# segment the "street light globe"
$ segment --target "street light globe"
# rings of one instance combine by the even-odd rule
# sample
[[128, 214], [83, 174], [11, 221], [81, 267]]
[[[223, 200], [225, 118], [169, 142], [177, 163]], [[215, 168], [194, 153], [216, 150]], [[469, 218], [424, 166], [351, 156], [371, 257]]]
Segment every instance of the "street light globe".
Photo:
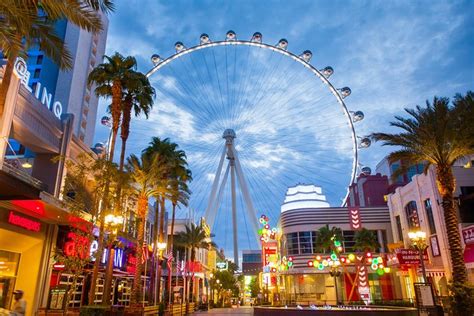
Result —
[[167, 244], [163, 242], [159, 242], [158, 241], [157, 246], [159, 250], [164, 250], [166, 248]]

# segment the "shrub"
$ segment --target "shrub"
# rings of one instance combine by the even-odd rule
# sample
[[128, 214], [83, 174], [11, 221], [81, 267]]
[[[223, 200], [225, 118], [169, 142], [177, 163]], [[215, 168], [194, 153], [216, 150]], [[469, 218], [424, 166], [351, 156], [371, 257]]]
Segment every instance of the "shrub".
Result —
[[453, 315], [457, 316], [474, 315], [474, 288], [471, 284], [452, 283], [449, 287], [451, 293], [450, 298], [450, 304]]
[[108, 306], [97, 305], [93, 305], [91, 306], [82, 306], [80, 309], [80, 316], [102, 316], [107, 315], [107, 313], [110, 309], [110, 307]]

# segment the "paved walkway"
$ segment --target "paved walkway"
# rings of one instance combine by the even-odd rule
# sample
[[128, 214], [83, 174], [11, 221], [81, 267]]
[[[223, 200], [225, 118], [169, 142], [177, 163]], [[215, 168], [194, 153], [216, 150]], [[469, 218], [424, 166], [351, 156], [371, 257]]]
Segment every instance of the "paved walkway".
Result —
[[208, 311], [198, 312], [196, 312], [192, 315], [212, 315], [216, 316], [225, 315], [253, 315], [253, 307], [244, 306], [243, 307], [235, 308], [218, 308], [212, 309]]

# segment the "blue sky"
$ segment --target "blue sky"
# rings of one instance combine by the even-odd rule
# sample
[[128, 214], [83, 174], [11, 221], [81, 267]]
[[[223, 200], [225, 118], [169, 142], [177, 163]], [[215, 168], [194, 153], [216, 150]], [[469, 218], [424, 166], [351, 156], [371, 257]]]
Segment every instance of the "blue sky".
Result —
[[[366, 119], [356, 125], [357, 134], [363, 136], [375, 131], [387, 131], [388, 122], [405, 108], [424, 103], [435, 95], [452, 97], [457, 92], [464, 93], [474, 86], [474, 23], [470, 17], [474, 9], [473, 1], [294, 1], [165, 1], [132, 1], [117, 1], [117, 11], [110, 16], [107, 55], [117, 51], [137, 58], [140, 71], [151, 70], [150, 56], [155, 52], [164, 58], [174, 53], [174, 42], [181, 41], [188, 47], [198, 44], [200, 33], [207, 33], [214, 40], [222, 40], [228, 30], [234, 30], [239, 38], [248, 40], [255, 31], [262, 32], [264, 43], [275, 44], [281, 37], [289, 41], [288, 50], [297, 54], [307, 49], [313, 52], [312, 64], [319, 69], [331, 65], [336, 73], [330, 78], [335, 87], [349, 86], [353, 92], [346, 100], [349, 110], [363, 110]], [[197, 54], [175, 64], [150, 78], [158, 92], [155, 108], [149, 121], [138, 119], [133, 122], [129, 152], [136, 152], [145, 146], [151, 136], [169, 137], [186, 149], [195, 176], [193, 206], [197, 214], [202, 214], [223, 143], [220, 135], [226, 126], [236, 128], [238, 148], [257, 210], [263, 210], [276, 220], [286, 187], [301, 182], [314, 182], [322, 187], [332, 204], [337, 205], [344, 193], [351, 167], [351, 146], [344, 118], [335, 101], [323, 86], [302, 67], [289, 65], [294, 61], [281, 60], [266, 52], [244, 49], [237, 50], [227, 49]], [[215, 229], [217, 241], [230, 256], [232, 242], [227, 232], [230, 228], [229, 203], [224, 201]], [[389, 149], [375, 145], [360, 153], [360, 163], [374, 168]], [[248, 218], [239, 215], [239, 238], [242, 248], [251, 248], [254, 243], [246, 225]], [[224, 89], [224, 79], [230, 78], [224, 65], [228, 56], [234, 56], [233, 63], [238, 66], [234, 78], [239, 78]], [[239, 95], [261, 95], [266, 102], [234, 104]], [[96, 141], [105, 141], [107, 132], [98, 122]], [[248, 83], [255, 90], [238, 90], [239, 82]], [[102, 102], [98, 115], [103, 114], [106, 102]], [[217, 76], [205, 75], [208, 70], [218, 72]], [[213, 59], [221, 66], [212, 67]], [[243, 204], [239, 193], [238, 204]], [[184, 217], [185, 209], [178, 213]]]

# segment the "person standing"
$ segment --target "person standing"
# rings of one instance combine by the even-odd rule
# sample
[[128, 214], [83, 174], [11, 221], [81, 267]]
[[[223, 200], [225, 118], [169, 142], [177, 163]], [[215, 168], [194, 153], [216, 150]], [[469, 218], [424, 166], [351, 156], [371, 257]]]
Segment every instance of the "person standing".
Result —
[[26, 301], [23, 297], [24, 293], [22, 290], [16, 290], [12, 293], [14, 294], [15, 303], [13, 304], [13, 308], [10, 314], [12, 316], [25, 316], [26, 312]]

